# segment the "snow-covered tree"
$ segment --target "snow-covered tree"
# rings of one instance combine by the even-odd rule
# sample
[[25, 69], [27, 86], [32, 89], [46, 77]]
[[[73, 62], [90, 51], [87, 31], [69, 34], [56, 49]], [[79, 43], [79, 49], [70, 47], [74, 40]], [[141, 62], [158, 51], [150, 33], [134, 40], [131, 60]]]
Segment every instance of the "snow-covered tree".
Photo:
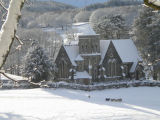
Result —
[[32, 79], [30, 80], [33, 82], [39, 82], [43, 80], [49, 80], [50, 77], [53, 77], [53, 75], [55, 67], [52, 62], [47, 55], [43, 48], [38, 45], [34, 45], [28, 52], [24, 58], [24, 59], [25, 64], [24, 62], [23, 74], [27, 77]]
[[151, 78], [153, 73], [156, 71], [153, 69], [153, 65], [160, 59], [160, 24], [160, 15], [159, 13], [155, 13], [153, 9], [152, 8], [144, 7], [140, 12], [139, 17], [135, 20], [133, 30], [135, 42], [143, 58], [144, 63], [144, 67], [146, 71], [146, 76], [147, 78]]
[[152, 63], [157, 59], [159, 58], [159, 49], [160, 41], [159, 43], [160, 37], [160, 24], [159, 26], [160, 20], [160, 16], [158, 14], [160, 13], [157, 13], [153, 12], [153, 9], [146, 7], [144, 7], [140, 13], [139, 17], [135, 20], [134, 26], [133, 30], [136, 44], [138, 47], [143, 57], [143, 58]]
[[111, 39], [115, 38], [113, 39], [118, 39], [122, 38], [122, 37], [124, 33], [123, 33], [125, 30], [125, 19], [121, 16], [123, 15], [111, 15], [109, 16], [104, 16], [99, 19], [97, 23], [95, 23], [94, 27], [93, 27], [95, 31], [101, 35], [102, 37], [103, 38], [108, 39], [112, 38]]

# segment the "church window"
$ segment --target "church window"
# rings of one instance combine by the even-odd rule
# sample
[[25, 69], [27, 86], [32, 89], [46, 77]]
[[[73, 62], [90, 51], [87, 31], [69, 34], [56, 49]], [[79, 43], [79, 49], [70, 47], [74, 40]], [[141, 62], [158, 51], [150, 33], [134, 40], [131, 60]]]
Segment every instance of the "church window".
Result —
[[84, 49], [83, 44], [81, 48], [82, 48], [82, 51], [84, 51]]
[[95, 48], [96, 53], [98, 51], [97, 47], [98, 49], [97, 45], [96, 43]]
[[107, 64], [108, 70], [108, 74], [111, 78], [112, 77], [117, 75], [117, 64], [116, 59], [112, 58], [114, 59], [109, 59], [108, 62], [108, 66]]
[[86, 45], [86, 53], [87, 51], [87, 43]]

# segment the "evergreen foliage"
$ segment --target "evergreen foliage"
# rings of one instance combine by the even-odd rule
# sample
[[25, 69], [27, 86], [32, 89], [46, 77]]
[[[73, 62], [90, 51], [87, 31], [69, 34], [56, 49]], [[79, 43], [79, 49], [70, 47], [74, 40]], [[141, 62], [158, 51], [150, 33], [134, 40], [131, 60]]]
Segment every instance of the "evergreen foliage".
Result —
[[54, 71], [55, 67], [52, 63], [52, 62], [48, 57], [43, 48], [39, 46], [34, 46], [34, 47], [30, 49], [24, 59], [25, 63], [24, 64], [23, 72], [26, 77], [30, 77], [32, 82], [39, 82], [43, 80], [48, 80], [52, 75]]
[[123, 15], [113, 15], [109, 16], [104, 16], [99, 19], [97, 23], [95, 23], [93, 27], [96, 32], [97, 33], [101, 35], [103, 39], [118, 39], [122, 38], [123, 35], [122, 35], [125, 30], [125, 19], [121, 16]]
[[143, 57], [143, 58], [152, 63], [153, 63], [158, 59], [160, 58], [160, 25], [160, 17], [159, 13], [157, 13], [153, 12], [153, 9], [146, 7], [144, 7], [142, 11], [141, 11], [139, 16], [135, 21], [133, 30], [135, 38], [136, 45], [137, 45]]
[[101, 8], [111, 7], [126, 6], [134, 5], [138, 5], [142, 4], [142, 1], [140, 0], [110, 0], [104, 3], [100, 3], [92, 4], [88, 6], [87, 6], [83, 9], [88, 10], [93, 10]]

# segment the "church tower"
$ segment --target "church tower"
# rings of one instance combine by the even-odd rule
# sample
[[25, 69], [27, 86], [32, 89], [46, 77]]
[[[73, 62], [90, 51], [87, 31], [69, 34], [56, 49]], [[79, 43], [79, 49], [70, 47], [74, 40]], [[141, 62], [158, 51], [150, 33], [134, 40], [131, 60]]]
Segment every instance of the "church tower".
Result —
[[89, 54], [96, 53], [100, 53], [100, 36], [98, 35], [80, 35], [79, 38], [79, 44], [78, 42], [79, 48], [79, 54]]
[[98, 76], [98, 71], [97, 71], [101, 57], [100, 48], [100, 36], [98, 35], [80, 35], [79, 38], [79, 42], [78, 44], [79, 48], [79, 52], [80, 56], [84, 59], [83, 71], [84, 70], [88, 72], [91, 77], [92, 75], [92, 80], [96, 80]]

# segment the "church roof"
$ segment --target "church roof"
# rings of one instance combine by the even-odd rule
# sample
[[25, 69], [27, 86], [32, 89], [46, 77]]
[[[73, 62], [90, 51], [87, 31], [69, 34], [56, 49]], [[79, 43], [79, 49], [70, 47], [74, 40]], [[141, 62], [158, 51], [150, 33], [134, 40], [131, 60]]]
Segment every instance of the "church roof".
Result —
[[[139, 55], [136, 47], [134, 43], [131, 39], [122, 39], [118, 40], [100, 40], [100, 51], [101, 59], [100, 63], [101, 65], [107, 52], [109, 46], [111, 42], [112, 42], [119, 56], [123, 63], [133, 63], [131, 67], [130, 72], [134, 72], [139, 61], [142, 61], [141, 57]], [[79, 53], [79, 46], [77, 45], [64, 45], [64, 47], [72, 64], [72, 65], [77, 66], [76, 62], [74, 61], [79, 61], [84, 60], [80, 54]]]
[[72, 65], [77, 66], [77, 63], [76, 65], [75, 60], [79, 53], [79, 47], [76, 45], [64, 45], [64, 49], [65, 49], [70, 60], [72, 64]]
[[84, 59], [80, 56], [82, 55], [78, 55], [75, 60], [76, 61], [83, 61]]
[[101, 59], [100, 63], [101, 65], [103, 61], [108, 49], [110, 42], [112, 41], [113, 44], [115, 48], [123, 63], [127, 63], [129, 62], [133, 63], [131, 67], [130, 72], [134, 72], [139, 61], [142, 61], [142, 59], [139, 55], [136, 47], [134, 43], [131, 39], [121, 39], [119, 40], [101, 40], [100, 43], [101, 55]]
[[103, 61], [109, 46], [110, 42], [110, 40], [100, 40], [100, 45], [101, 59], [100, 63], [101, 65]]
[[137, 49], [135, 45], [131, 39], [126, 39], [122, 40], [112, 40], [113, 43], [115, 48], [117, 51], [123, 63], [128, 62], [133, 62], [142, 61], [142, 60], [138, 53]]

